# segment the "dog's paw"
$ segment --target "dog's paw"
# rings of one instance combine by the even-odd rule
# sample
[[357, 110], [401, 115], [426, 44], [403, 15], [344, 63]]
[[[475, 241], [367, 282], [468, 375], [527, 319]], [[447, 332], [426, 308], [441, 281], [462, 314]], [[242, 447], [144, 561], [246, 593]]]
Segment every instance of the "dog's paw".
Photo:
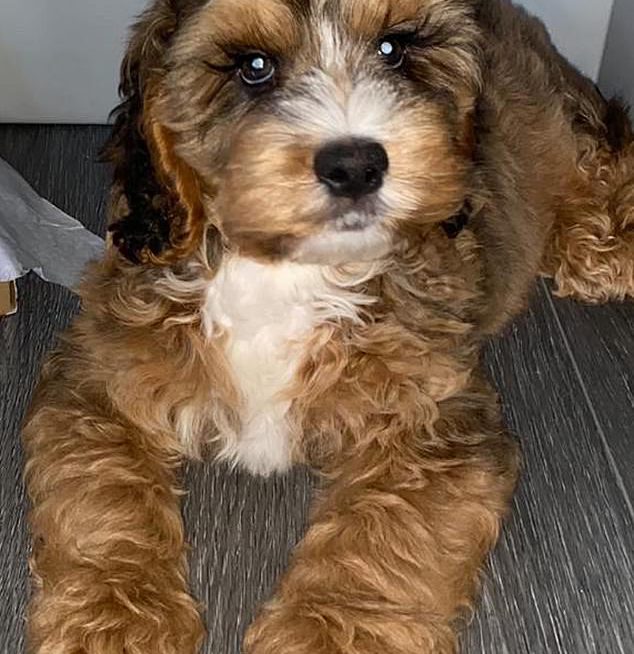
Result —
[[170, 229], [168, 220], [163, 216], [139, 217], [134, 214], [130, 214], [109, 226], [108, 230], [111, 234], [113, 244], [125, 258], [135, 264], [144, 263], [163, 254], [170, 247]]
[[308, 619], [295, 612], [287, 610], [265, 611], [248, 630], [244, 643], [243, 654], [279, 654], [283, 652], [291, 652], [295, 654], [340, 654], [340, 650], [330, 642], [324, 630], [324, 625], [316, 621]]
[[450, 624], [433, 619], [427, 622], [424, 614], [413, 613], [388, 606], [384, 610], [375, 602], [365, 609], [353, 604], [301, 602], [297, 605], [279, 597], [266, 605], [260, 615], [248, 630], [244, 641], [243, 654], [392, 654], [456, 654], [456, 640]]

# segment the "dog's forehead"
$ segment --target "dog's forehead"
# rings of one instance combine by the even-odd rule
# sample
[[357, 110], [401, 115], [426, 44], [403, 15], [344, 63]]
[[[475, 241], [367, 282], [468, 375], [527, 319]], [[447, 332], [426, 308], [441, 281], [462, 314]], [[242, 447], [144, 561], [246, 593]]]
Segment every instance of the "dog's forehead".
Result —
[[304, 15], [308, 15], [314, 20], [319, 20], [325, 17], [341, 25], [362, 34], [366, 32], [371, 33], [382, 30], [391, 25], [405, 21], [417, 15], [424, 6], [430, 3], [430, 0], [314, 0], [309, 3], [304, 3]]
[[323, 42], [332, 45], [335, 31], [339, 40], [349, 37], [353, 40], [363, 37], [373, 38], [392, 26], [417, 18], [428, 5], [439, 4], [433, 0], [261, 0], [257, 3], [250, 0], [211, 0], [206, 5], [200, 18], [207, 24], [210, 31], [220, 40], [246, 46], [267, 48], [283, 51], [299, 49]]

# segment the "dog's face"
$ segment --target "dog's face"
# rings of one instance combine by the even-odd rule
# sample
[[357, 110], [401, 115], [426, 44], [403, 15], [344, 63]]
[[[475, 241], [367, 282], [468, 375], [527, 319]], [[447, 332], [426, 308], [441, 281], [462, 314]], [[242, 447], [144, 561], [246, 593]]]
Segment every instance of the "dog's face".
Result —
[[176, 155], [194, 172], [203, 190], [205, 213], [217, 225], [231, 245], [247, 256], [291, 259], [304, 262], [334, 264], [379, 258], [387, 253], [401, 234], [447, 219], [463, 205], [471, 154], [471, 113], [478, 90], [477, 35], [470, 4], [462, 0], [213, 0], [197, 8], [179, 25], [166, 56], [166, 70], [150, 101], [152, 119], [169, 130]]

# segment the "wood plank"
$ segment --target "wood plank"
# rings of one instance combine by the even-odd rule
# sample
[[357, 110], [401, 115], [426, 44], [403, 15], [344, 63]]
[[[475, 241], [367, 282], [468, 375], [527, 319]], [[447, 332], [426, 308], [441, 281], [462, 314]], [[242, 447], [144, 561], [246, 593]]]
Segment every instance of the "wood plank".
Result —
[[225, 465], [191, 464], [186, 475], [188, 493], [183, 509], [191, 546], [191, 575], [194, 593], [205, 605], [205, 620], [210, 635], [203, 651], [209, 654], [238, 654], [244, 633], [262, 602], [270, 596], [276, 583], [287, 566], [290, 553], [305, 531], [312, 487], [311, 476], [307, 470], [300, 468], [286, 475], [268, 479], [255, 478], [248, 474], [229, 470]]
[[593, 408], [593, 420], [604, 447], [629, 503], [631, 512], [634, 499], [634, 302], [616, 303], [604, 306], [588, 306], [566, 299], [551, 298], [552, 309], [563, 334], [566, 347], [573, 361], [574, 371], [580, 382], [584, 395]]
[[557, 322], [553, 319], [548, 298], [543, 291], [536, 297], [531, 311], [490, 347], [486, 358], [501, 395], [507, 424], [519, 437], [524, 457], [524, 471], [511, 518], [488, 573], [483, 602], [465, 642], [465, 653], [522, 654], [627, 654], [634, 651], [634, 565], [634, 526], [626, 501], [596, 431], [592, 413], [573, 370]]

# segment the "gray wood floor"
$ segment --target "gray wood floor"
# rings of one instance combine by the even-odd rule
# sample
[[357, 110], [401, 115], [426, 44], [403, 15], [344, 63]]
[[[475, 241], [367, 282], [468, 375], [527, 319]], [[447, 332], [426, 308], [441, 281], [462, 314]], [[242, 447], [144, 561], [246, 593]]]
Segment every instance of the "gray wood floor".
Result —
[[[531, 311], [491, 345], [485, 356], [492, 375], [500, 391], [507, 423], [518, 436], [524, 452], [524, 474], [512, 516], [487, 571], [481, 605], [464, 637], [464, 654], [632, 654], [634, 650], [634, 447], [634, 305], [587, 307], [550, 298], [546, 284], [539, 283]], [[188, 493], [183, 510], [192, 547], [191, 559], [194, 591], [207, 607], [206, 620], [210, 633], [207, 654], [238, 654], [240, 638], [258, 603], [270, 592], [304, 530], [311, 491], [311, 477], [300, 469], [283, 478], [262, 481], [212, 465], [191, 465], [185, 472]], [[31, 275], [19, 283], [19, 315], [0, 321], [0, 653], [22, 653], [29, 541], [25, 526], [25, 498], [21, 480], [22, 456], [18, 432], [43, 356], [78, 309], [76, 297]], [[106, 133], [103, 127], [0, 127], [0, 155], [20, 171], [38, 192], [97, 232], [103, 233], [108, 171], [95, 163], [96, 152]]]

